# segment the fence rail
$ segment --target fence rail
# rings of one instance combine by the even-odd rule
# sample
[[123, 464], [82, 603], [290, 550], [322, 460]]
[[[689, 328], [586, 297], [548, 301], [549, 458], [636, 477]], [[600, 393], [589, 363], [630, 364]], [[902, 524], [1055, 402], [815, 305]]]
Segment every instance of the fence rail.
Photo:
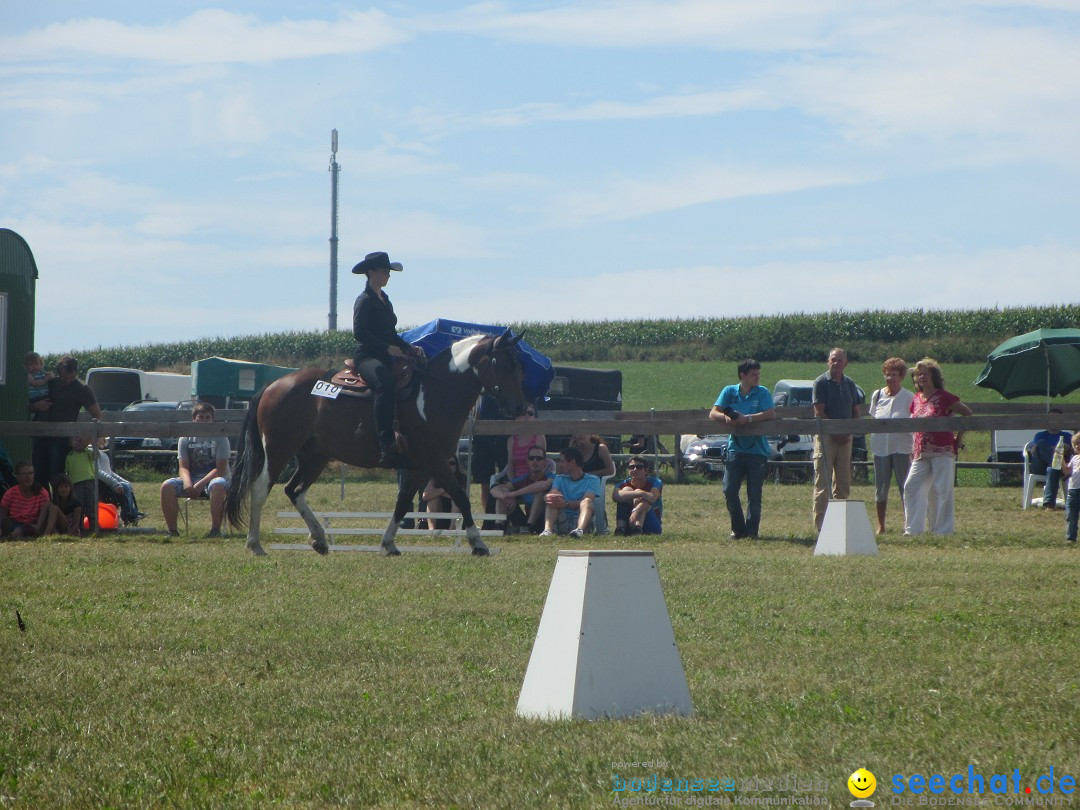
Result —
[[[818, 435], [952, 431], [987, 431], [1009, 429], [1072, 429], [1080, 416], [1080, 406], [1063, 406], [1064, 414], [1053, 414], [1034, 411], [1027, 405], [994, 405], [991, 413], [983, 402], [972, 417], [947, 417], [877, 420], [867, 419], [820, 419], [806, 416], [807, 408], [777, 408], [777, 419], [736, 426], [709, 420], [705, 410], [632, 412], [580, 411], [540, 412], [535, 420], [477, 420], [472, 428], [475, 435], [525, 435], [540, 432], [549, 435], [569, 435], [577, 433], [596, 433], [606, 435], [671, 435], [728, 433], [739, 436], [802, 434]], [[132, 412], [105, 412], [99, 422], [83, 414], [78, 422], [0, 422], [0, 436], [139, 436], [176, 439], [185, 436], [239, 436], [245, 410], [217, 411], [214, 423], [193, 423], [186, 412], [178, 411], [175, 418], [160, 414], [136, 414]]]

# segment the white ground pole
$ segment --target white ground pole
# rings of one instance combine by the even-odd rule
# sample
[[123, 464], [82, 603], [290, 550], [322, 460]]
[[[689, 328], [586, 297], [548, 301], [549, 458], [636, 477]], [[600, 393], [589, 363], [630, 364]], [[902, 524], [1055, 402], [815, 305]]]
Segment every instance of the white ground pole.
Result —
[[691, 715], [694, 710], [652, 551], [560, 550], [517, 706], [517, 715], [549, 719], [573, 717], [587, 719], [628, 717], [642, 713]]
[[871, 526], [865, 502], [852, 500], [829, 500], [826, 512], [814, 551], [814, 556], [825, 555], [878, 555], [878, 549]]

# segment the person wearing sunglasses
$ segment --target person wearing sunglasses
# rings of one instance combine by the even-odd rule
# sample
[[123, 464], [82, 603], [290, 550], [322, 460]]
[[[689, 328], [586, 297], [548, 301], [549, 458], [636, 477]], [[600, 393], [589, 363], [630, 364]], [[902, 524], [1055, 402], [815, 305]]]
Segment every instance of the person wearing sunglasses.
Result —
[[542, 496], [550, 490], [554, 476], [543, 448], [537, 445], [529, 447], [526, 457], [527, 472], [510, 481], [497, 484], [491, 488], [491, 495], [495, 502], [496, 513], [507, 515], [506, 534], [513, 534], [526, 528], [532, 533], [537, 533], [543, 529], [545, 513], [545, 502]]
[[612, 499], [616, 504], [616, 526], [613, 535], [662, 534], [662, 481], [651, 473], [651, 463], [643, 456], [634, 456], [629, 459], [627, 467], [629, 477], [616, 484], [613, 490]]
[[[730, 518], [732, 539], [757, 538], [760, 525], [762, 494], [770, 448], [765, 435], [730, 435], [728, 440], [723, 489]], [[774, 419], [776, 415], [772, 396], [768, 389], [760, 384], [761, 363], [749, 358], [742, 361], [737, 368], [740, 383], [726, 386], [721, 392], [709, 415], [709, 419], [737, 426]], [[747, 494], [747, 506], [744, 514], [739, 492], [745, 479]]]

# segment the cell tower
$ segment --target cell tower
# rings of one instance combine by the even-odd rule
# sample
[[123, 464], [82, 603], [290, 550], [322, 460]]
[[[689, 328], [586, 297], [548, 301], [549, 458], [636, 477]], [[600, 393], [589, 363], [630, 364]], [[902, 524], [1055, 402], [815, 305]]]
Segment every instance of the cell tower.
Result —
[[338, 135], [337, 130], [333, 129], [331, 135], [331, 155], [329, 168], [332, 178], [331, 213], [330, 257], [330, 308], [328, 316], [328, 331], [332, 332], [337, 330], [337, 297], [338, 241], [337, 231], [338, 221], [338, 182], [340, 167], [336, 160], [336, 155], [338, 148]]

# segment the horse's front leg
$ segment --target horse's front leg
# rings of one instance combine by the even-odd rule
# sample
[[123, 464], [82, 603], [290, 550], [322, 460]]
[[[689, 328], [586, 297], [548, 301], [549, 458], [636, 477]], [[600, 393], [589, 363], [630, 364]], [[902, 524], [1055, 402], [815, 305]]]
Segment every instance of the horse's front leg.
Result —
[[395, 541], [396, 535], [405, 515], [410, 509], [417, 491], [426, 477], [426, 473], [413, 470], [398, 470], [398, 481], [399, 489], [394, 511], [389, 524], [384, 533], [381, 544], [383, 556], [400, 556], [401, 552], [397, 547]]
[[306, 498], [306, 493], [328, 462], [325, 457], [313, 457], [300, 452], [297, 457], [297, 469], [285, 487], [285, 492], [309, 528], [309, 541], [313, 549], [322, 556], [330, 553], [323, 526], [308, 504]]
[[462, 514], [462, 524], [474, 556], [490, 556], [490, 550], [481, 538], [479, 530], [474, 523], [467, 491], [460, 487], [453, 476], [449, 475], [450, 483], [444, 487]]

